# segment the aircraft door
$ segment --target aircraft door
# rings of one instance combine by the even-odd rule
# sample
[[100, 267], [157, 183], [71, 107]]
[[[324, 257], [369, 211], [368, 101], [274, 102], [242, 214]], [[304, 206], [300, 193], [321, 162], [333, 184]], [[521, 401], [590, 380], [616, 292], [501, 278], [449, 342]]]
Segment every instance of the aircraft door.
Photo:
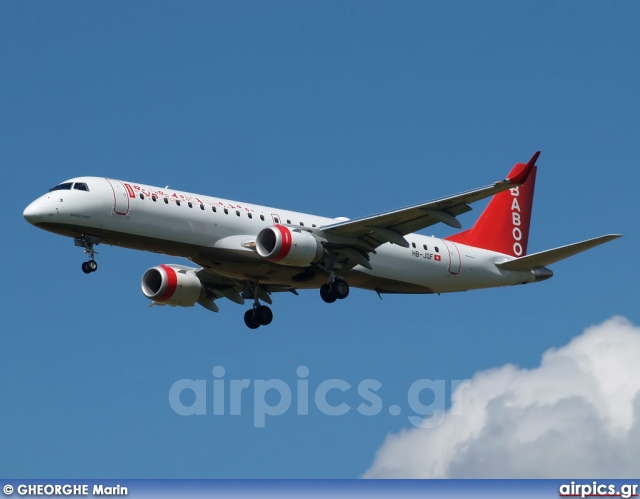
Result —
[[459, 250], [456, 244], [450, 241], [442, 240], [447, 248], [449, 255], [449, 272], [454, 275], [460, 274], [461, 269], [461, 259], [460, 255]]
[[114, 195], [114, 210], [115, 214], [120, 215], [128, 215], [130, 206], [129, 199], [130, 194], [121, 182], [114, 180], [107, 180], [112, 188]]

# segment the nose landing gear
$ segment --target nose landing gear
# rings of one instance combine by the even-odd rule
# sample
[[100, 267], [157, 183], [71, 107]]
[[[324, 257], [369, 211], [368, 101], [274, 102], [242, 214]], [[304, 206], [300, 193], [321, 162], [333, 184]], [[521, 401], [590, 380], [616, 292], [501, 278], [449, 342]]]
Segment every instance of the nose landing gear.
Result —
[[89, 274], [96, 271], [98, 269], [98, 265], [96, 261], [94, 260], [90, 260], [82, 263], [82, 269], [85, 274]]
[[84, 253], [89, 255], [89, 261], [83, 262], [82, 269], [85, 274], [89, 274], [96, 271], [98, 269], [98, 265], [94, 258], [97, 253], [94, 249], [95, 245], [99, 244], [100, 240], [96, 237], [83, 235], [85, 236], [74, 239], [74, 242], [76, 246], [84, 248]]

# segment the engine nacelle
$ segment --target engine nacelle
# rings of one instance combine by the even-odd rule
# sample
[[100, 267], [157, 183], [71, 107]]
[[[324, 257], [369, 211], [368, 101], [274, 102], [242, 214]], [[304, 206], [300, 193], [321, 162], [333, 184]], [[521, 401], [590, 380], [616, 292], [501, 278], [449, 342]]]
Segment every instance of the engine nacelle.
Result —
[[174, 267], [170, 265], [160, 265], [147, 270], [142, 277], [141, 286], [143, 294], [148, 298], [157, 303], [162, 305], [181, 306], [189, 307], [194, 306], [203, 293], [203, 288], [201, 283], [194, 271], [198, 269], [189, 269], [182, 267]]
[[324, 253], [324, 247], [317, 241], [313, 235], [306, 231], [292, 231], [287, 227], [280, 225], [275, 225], [264, 229], [259, 233], [256, 239], [256, 249], [258, 254], [262, 257], [270, 261], [285, 265], [301, 267], [305, 267], [312, 263], [320, 260]]

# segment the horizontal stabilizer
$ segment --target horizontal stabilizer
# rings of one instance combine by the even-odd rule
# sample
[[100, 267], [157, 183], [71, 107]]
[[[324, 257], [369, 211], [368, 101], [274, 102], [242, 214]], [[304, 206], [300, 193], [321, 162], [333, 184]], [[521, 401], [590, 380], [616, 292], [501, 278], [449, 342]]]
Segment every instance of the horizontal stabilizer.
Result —
[[528, 271], [537, 269], [567, 258], [620, 237], [621, 235], [614, 234], [610, 235], [606, 235], [580, 242], [575, 243], [557, 248], [536, 253], [505, 262], [496, 263], [496, 266], [501, 269], [516, 271]]

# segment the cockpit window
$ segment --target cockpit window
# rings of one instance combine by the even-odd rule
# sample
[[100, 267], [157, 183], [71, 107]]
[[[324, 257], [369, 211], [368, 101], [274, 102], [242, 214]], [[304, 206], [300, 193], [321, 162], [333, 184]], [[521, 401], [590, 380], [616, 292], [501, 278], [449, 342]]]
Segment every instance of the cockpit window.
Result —
[[89, 190], [88, 185], [85, 183], [80, 182], [76, 182], [73, 188], [76, 190], [86, 191], [88, 192]]
[[73, 184], [72, 182], [67, 182], [69, 183], [63, 183], [56, 186], [50, 189], [49, 188], [49, 192], [60, 190], [69, 190], [71, 189]]

